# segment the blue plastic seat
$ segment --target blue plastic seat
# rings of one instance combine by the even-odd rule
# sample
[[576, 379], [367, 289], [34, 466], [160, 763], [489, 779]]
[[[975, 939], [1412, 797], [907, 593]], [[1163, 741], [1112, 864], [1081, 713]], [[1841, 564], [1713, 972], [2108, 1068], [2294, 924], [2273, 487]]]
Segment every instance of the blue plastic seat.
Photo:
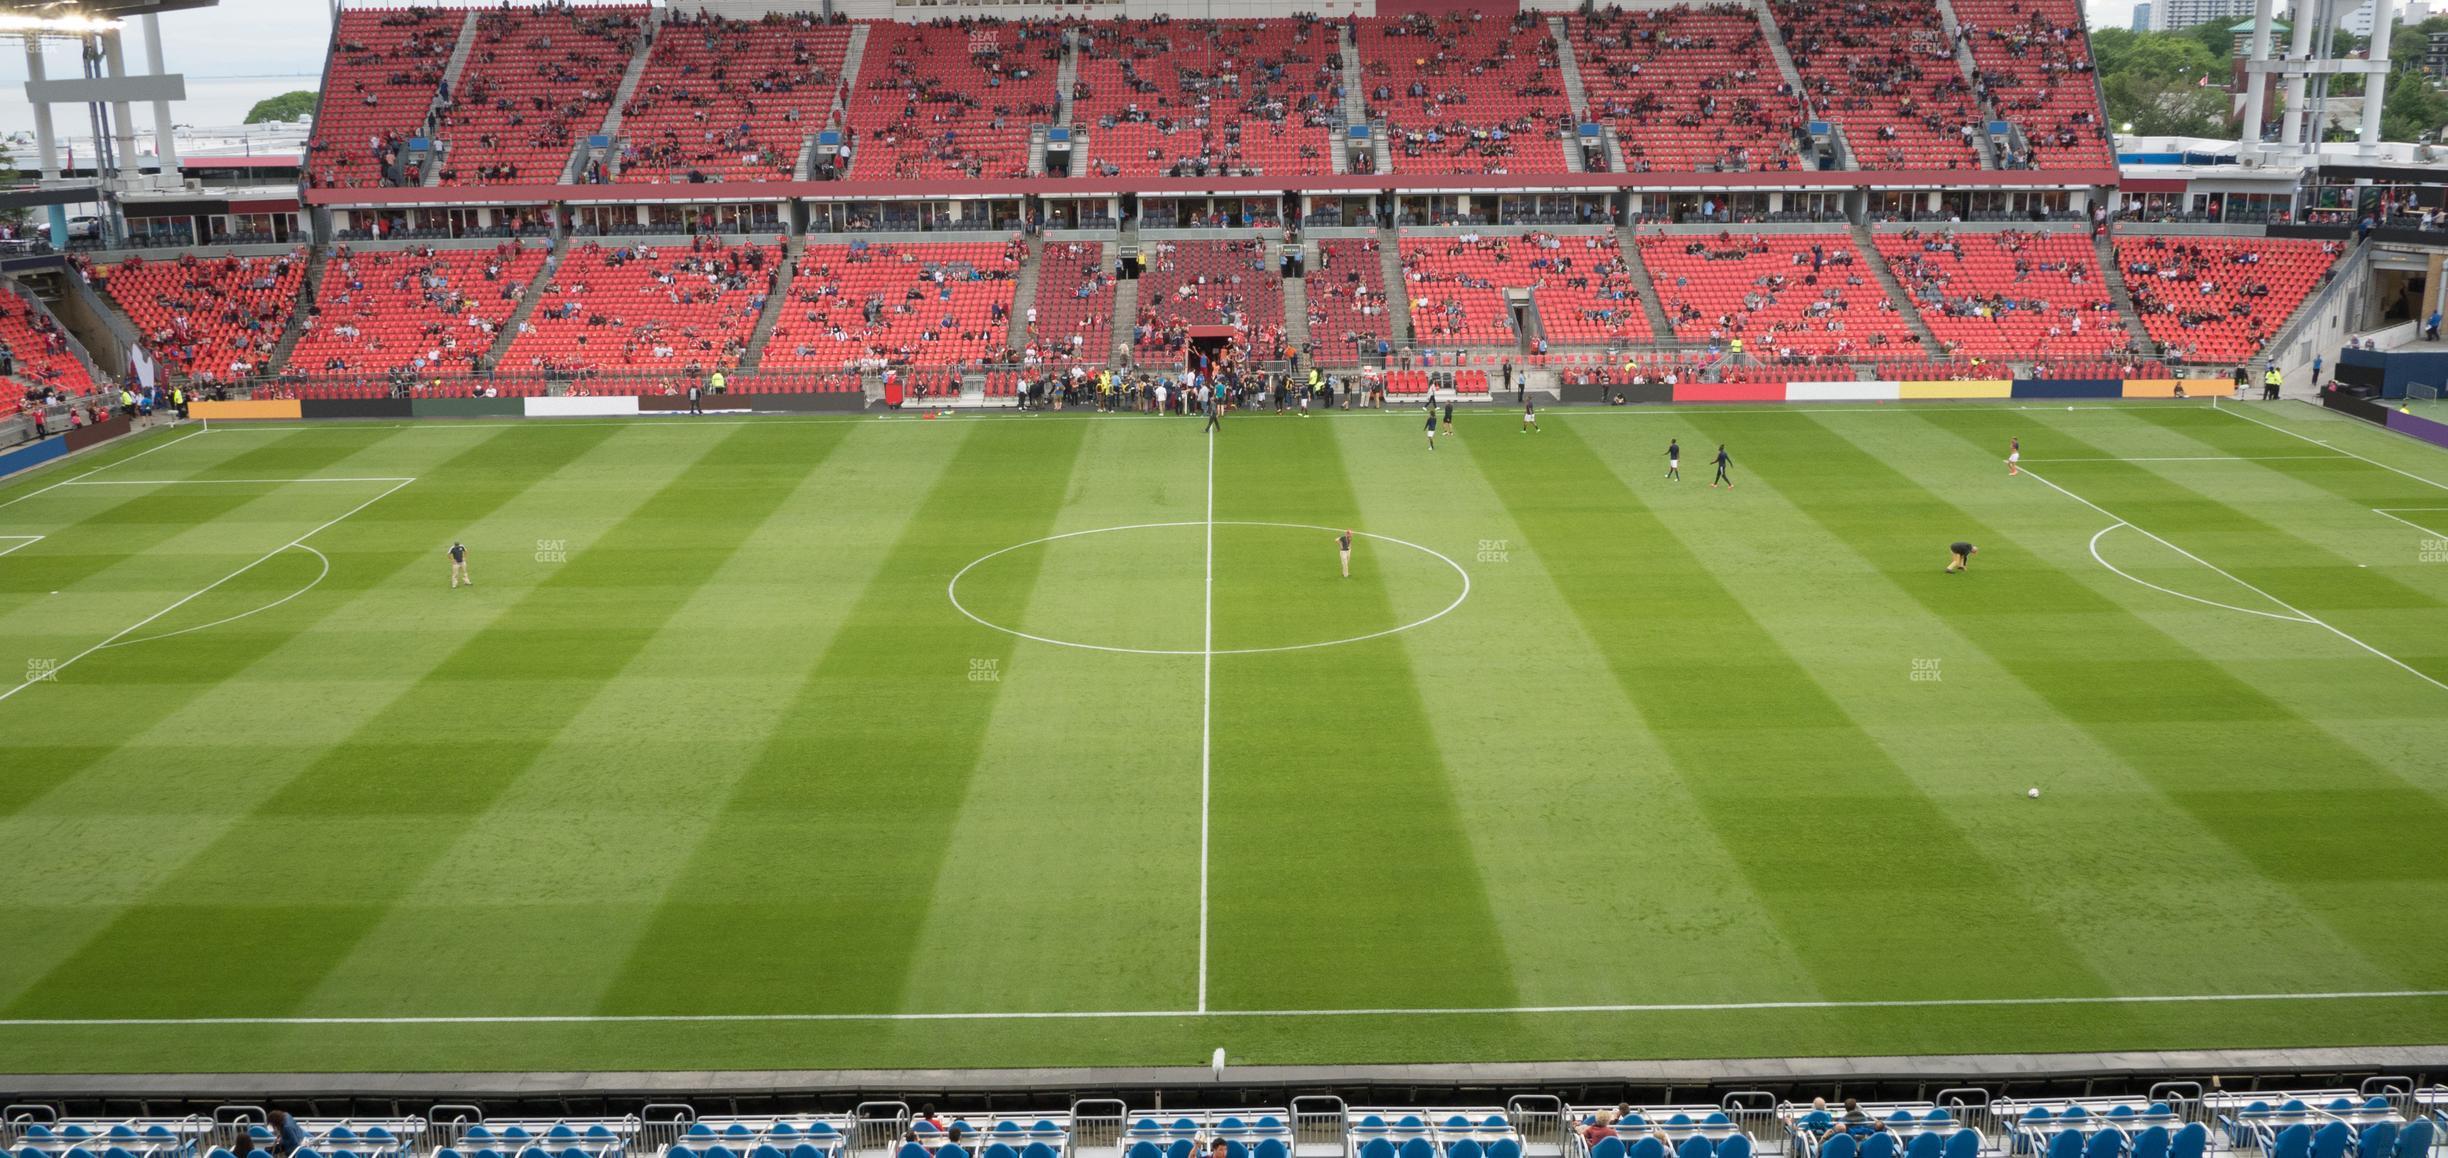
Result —
[[1747, 1133], [1737, 1132], [1717, 1143], [1715, 1150], [1715, 1158], [1751, 1158], [1753, 1151], [1752, 1139]]
[[1463, 1138], [1453, 1143], [1446, 1151], [1447, 1158], [1484, 1158], [1484, 1148], [1475, 1139]]
[[1944, 1108], [1932, 1108], [1922, 1118], [1923, 1123], [1949, 1123], [1953, 1121], [1952, 1113]]
[[1193, 1141], [1188, 1138], [1176, 1138], [1166, 1145], [1164, 1152], [1166, 1158], [1191, 1158], [1194, 1147]]
[[2401, 1128], [2396, 1145], [2396, 1158], [2428, 1158], [2437, 1127], [2430, 1118], [2421, 1118], [2413, 1121]]
[[1676, 1147], [1676, 1158], [1713, 1158], [1714, 1150], [1714, 1142], [1704, 1135], [1695, 1133], [1684, 1138]]
[[905, 1142], [896, 1150], [896, 1158], [930, 1158], [929, 1151], [922, 1145], [915, 1142]]
[[1130, 1146], [1127, 1152], [1127, 1158], [1161, 1158], [1161, 1151], [1152, 1140], [1141, 1139]]
[[705, 1158], [738, 1158], [737, 1153], [728, 1146], [721, 1144], [716, 1144], [706, 1148], [703, 1152]]
[[[1416, 1136], [1406, 1139], [1397, 1151], [1399, 1158], [1438, 1158], [1436, 1146], [1426, 1138]], [[1236, 1158], [1246, 1158], [1246, 1156], [1236, 1156]]]
[[2303, 1123], [2296, 1123], [2279, 1130], [2267, 1149], [2268, 1158], [2308, 1158], [2312, 1133], [2311, 1128]]
[[1861, 1142], [1859, 1153], [1862, 1158], [1895, 1158], [1899, 1147], [1897, 1136], [1889, 1132], [1876, 1132]]
[[[1590, 1147], [1588, 1158], [1627, 1158], [1626, 1145], [1620, 1137], [1609, 1135]], [[1654, 1143], [1654, 1139], [1645, 1138], [1641, 1140]]]
[[990, 1143], [983, 1148], [980, 1153], [980, 1158], [1018, 1158], [1017, 1151], [1009, 1145], [999, 1141]]
[[1468, 1118], [1459, 1114], [1448, 1116], [1444, 1123], [1444, 1128], [1452, 1130], [1466, 1130], [1471, 1128], [1472, 1124]]
[[793, 1147], [789, 1154], [789, 1158], [824, 1158], [824, 1152], [812, 1144], [801, 1142]]
[[[1254, 1158], [1290, 1158], [1289, 1148], [1281, 1138], [1267, 1138], [1260, 1141], [1253, 1151]], [[1044, 1158], [1054, 1158], [1051, 1152]], [[1026, 1158], [1036, 1158], [1036, 1156], [1026, 1156]]]
[[2343, 1158], [2354, 1137], [2353, 1129], [2344, 1122], [2330, 1121], [2314, 1132], [2308, 1151], [2311, 1158]]
[[967, 1149], [956, 1143], [947, 1143], [935, 1151], [935, 1158], [970, 1158]]
[[1911, 1111], [1903, 1109], [1898, 1109], [1893, 1111], [1887, 1116], [1886, 1121], [1892, 1127], [1911, 1126], [1915, 1119]]
[[1910, 1137], [1903, 1149], [1904, 1158], [1940, 1158], [1943, 1141], [1939, 1135], [1933, 1132], [1921, 1132]]
[[2393, 1156], [2400, 1128], [2395, 1121], [2382, 1121], [2368, 1125], [2362, 1129], [2355, 1142], [2354, 1148], [2356, 1155], [2377, 1158]]
[[993, 1129], [994, 1135], [1001, 1139], [1011, 1139], [1025, 1132], [1025, 1128], [1019, 1121], [1007, 1119], [996, 1123]]
[[2203, 1158], [2207, 1148], [2208, 1134], [2207, 1128], [2202, 1123], [2188, 1123], [2178, 1128], [2171, 1136], [2168, 1158]]
[[2086, 1108], [2078, 1104], [2069, 1106], [2060, 1116], [2060, 1120], [2064, 1122], [2086, 1122], [2090, 1116]]
[[1496, 1139], [1487, 1148], [1487, 1158], [1522, 1158], [1522, 1148], [1518, 1139], [1509, 1136]]
[[1374, 1137], [1361, 1144], [1358, 1153], [1358, 1158], [1395, 1158], [1395, 1150], [1392, 1142], [1383, 1137]]
[[1942, 1158], [1978, 1158], [1982, 1143], [1981, 1135], [1973, 1129], [1957, 1129], [1947, 1135], [1942, 1150]]
[[1856, 1158], [1857, 1144], [1849, 1133], [1839, 1133], [1828, 1139], [1820, 1148], [1819, 1158]]
[[2121, 1124], [2132, 1119], [2135, 1115], [2134, 1109], [2130, 1105], [2120, 1104], [2111, 1108], [2106, 1116], [2109, 1121]]
[[2123, 1158], [2128, 1140], [2127, 1136], [2121, 1129], [2105, 1128], [2091, 1134], [2084, 1148], [2084, 1158]]
[[1058, 1158], [1054, 1147], [1044, 1142], [1030, 1142], [1021, 1152], [1021, 1158]]
[[2167, 1158], [2170, 1141], [2170, 1132], [2163, 1126], [2150, 1126], [2134, 1136], [2130, 1158]]
[[2079, 1158], [2083, 1150], [2084, 1136], [2080, 1131], [2069, 1129], [2054, 1134], [2047, 1144], [2045, 1151], [2047, 1158]]
[[[1030, 1126], [1030, 1134], [1040, 1137], [1059, 1137], [1062, 1133], [1062, 1128], [1050, 1119], [1039, 1119]], [[1265, 1124], [1271, 1124], [1273, 1119], [1267, 1119]]]

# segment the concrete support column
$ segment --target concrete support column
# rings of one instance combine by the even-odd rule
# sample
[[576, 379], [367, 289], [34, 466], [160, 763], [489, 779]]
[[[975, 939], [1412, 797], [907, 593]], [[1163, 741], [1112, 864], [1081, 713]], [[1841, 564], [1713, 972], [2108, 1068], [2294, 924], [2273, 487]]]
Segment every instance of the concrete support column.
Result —
[[[48, 103], [35, 102], [32, 106], [37, 146], [37, 163], [43, 180], [59, 180], [62, 176], [62, 159], [56, 135], [52, 109]], [[29, 83], [41, 82], [47, 79], [41, 41], [37, 36], [29, 35], [25, 37], [26, 66]], [[62, 205], [48, 206], [46, 216], [53, 247], [65, 250], [68, 241], [66, 212]]]
[[[179, 161], [169, 103], [165, 100], [156, 100], [152, 103], [151, 113], [155, 136], [156, 151], [165, 185], [179, 179]], [[146, 44], [146, 58], [148, 73], [154, 76], [167, 74], [158, 15], [148, 14], [141, 18]]]
[[[131, 105], [125, 101], [113, 101], [111, 105], [113, 121], [112, 132], [122, 177], [132, 185], [136, 180], [138, 164]], [[124, 80], [127, 76], [122, 33], [114, 29], [101, 33], [107, 75], [114, 80]]]
[[2365, 76], [2365, 93], [2358, 150], [2359, 155], [2370, 156], [2376, 154], [2381, 138], [2382, 113], [2386, 95], [2388, 63], [2395, 16], [2394, 0], [2373, 0], [2374, 15], [2369, 61], [2379, 69]]
[[[2302, 71], [2286, 74], [2284, 85], [2284, 119], [2281, 126], [2282, 151], [2294, 152], [2302, 145], [2310, 113], [2306, 106], [2307, 77]], [[2293, 22], [2292, 41], [2286, 59], [2295, 62], [2306, 62], [2311, 54], [2313, 29], [2319, 22], [2315, 14], [2316, 0], [2298, 0]]]
[[[2248, 68], [2245, 74], [2247, 90], [2239, 141], [2240, 156], [2256, 154], [2261, 146], [2260, 130], [2265, 110], [2265, 75]], [[2269, 59], [2272, 28], [2275, 15], [2275, 0], [2256, 0], [2254, 24], [2248, 52], [2248, 62], [2263, 62]]]

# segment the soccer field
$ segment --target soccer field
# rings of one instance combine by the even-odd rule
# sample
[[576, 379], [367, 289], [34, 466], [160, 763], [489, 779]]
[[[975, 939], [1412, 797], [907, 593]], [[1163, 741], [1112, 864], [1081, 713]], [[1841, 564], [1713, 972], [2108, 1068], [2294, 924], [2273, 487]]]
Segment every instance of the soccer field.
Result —
[[[1231, 418], [1213, 440], [1191, 419], [1093, 415], [222, 426], [157, 432], [0, 489], [0, 1072], [798, 1068], [1202, 1063], [1217, 1045], [1242, 1062], [1365, 1062], [2304, 1046], [2448, 1041], [2448, 457], [2300, 404], [1930, 405], [1548, 411], [1532, 435], [1507, 411], [1466, 415], [1432, 453], [1416, 413]], [[444, 547], [464, 540], [477, 587], [451, 590]], [[1738, 486], [1712, 490], [1707, 458], [1723, 442]], [[1954, 539], [1980, 546], [1968, 575], [1941, 573]], [[1338, 576], [1334, 534], [1357, 531], [1351, 578]], [[1685, 481], [1662, 479], [1667, 439], [1682, 441]]]

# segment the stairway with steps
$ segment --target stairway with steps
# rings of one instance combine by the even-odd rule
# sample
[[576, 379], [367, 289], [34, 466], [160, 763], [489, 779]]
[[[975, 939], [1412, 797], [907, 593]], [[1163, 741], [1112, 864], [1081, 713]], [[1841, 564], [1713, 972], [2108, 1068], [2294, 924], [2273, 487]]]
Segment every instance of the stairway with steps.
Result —
[[1591, 119], [1587, 97], [1570, 35], [1567, 18], [1560, 15], [1552, 15], [1547, 18], [1548, 27], [1557, 46], [1557, 59], [1569, 105], [1577, 122], [1586, 122]]
[[557, 240], [545, 263], [525, 290], [512, 314], [503, 324], [486, 359], [485, 367], [498, 372], [521, 325], [529, 319], [538, 307], [545, 291], [570, 244], [568, 236]]
[[1793, 60], [1772, 8], [1768, 0], [1750, 0], [1750, 4], [1762, 28], [1766, 44], [1782, 76], [1796, 94], [1803, 92], [1803, 81]]
[[[448, 62], [438, 89], [443, 94], [455, 93], [477, 41], [477, 28], [480, 12], [471, 9], [464, 18], [453, 53]], [[437, 119], [433, 111], [429, 110], [422, 134], [433, 143], [434, 152], [426, 161], [420, 184], [427, 187], [437, 186], [447, 153], [448, 143], [437, 138]]]
[[1661, 294], [1636, 242], [1636, 230], [1629, 222], [1618, 226], [1618, 240], [1627, 268], [1633, 276], [1634, 285], [1649, 322], [1654, 342], [1662, 345], [1675, 342], [1675, 334], [1663, 305]]
[[788, 299], [795, 281], [795, 269], [798, 256], [804, 252], [805, 238], [793, 238], [786, 242], [766, 304], [742, 354], [738, 369], [744, 372], [759, 369], [763, 355], [780, 320], [788, 308]]
[[306, 332], [309, 304], [315, 301], [327, 267], [331, 246], [313, 246], [308, 249], [308, 264], [296, 304], [281, 337], [265, 360], [264, 373], [276, 375], [285, 370], [289, 357]]
[[[1978, 68], [1967, 43], [1959, 34], [1960, 24], [1950, 0], [1935, 0], [1941, 23], [1942, 34], [1947, 37], [1955, 60], [1967, 85], [1971, 85]], [[1998, 117], [1991, 101], [1985, 97], [1978, 97], [1976, 106], [1983, 119], [1973, 135], [1973, 141], [1982, 169], [1997, 169], [2000, 144], [1989, 135], [1987, 122]]]
[[1383, 120], [1372, 123], [1372, 136], [1375, 171], [1380, 174], [1389, 174], [1394, 171], [1390, 141], [1386, 124]]
[[2124, 277], [2111, 240], [2105, 233], [2093, 236], [2093, 245], [2102, 279], [2130, 336], [2132, 347], [2145, 357], [2156, 358], [2162, 353], [2157, 343], [2152, 340], [2143, 324]]
[[1851, 238], [1858, 255], [1874, 275], [1911, 331], [1921, 341], [1925, 357], [1935, 359], [1943, 357], [1942, 347], [1922, 316], [1910, 294], [1904, 289], [1887, 261], [1878, 249], [1871, 229], [1867, 225], [1856, 224], [1850, 227]]
[[1034, 306], [1040, 282], [1046, 244], [1041, 233], [1030, 233], [1026, 244], [1027, 254], [1025, 262], [1015, 278], [1013, 299], [1008, 320], [1006, 350], [1015, 355], [1024, 351], [1027, 343], [1026, 320]]
[[[1285, 339], [1294, 351], [1305, 351], [1309, 337], [1309, 325], [1305, 278], [1287, 278], [1282, 280], [1282, 296], [1285, 324]], [[1283, 254], [1289, 247], [1277, 245], [1270, 248], [1271, 258], [1276, 269], [1281, 268]], [[1308, 246], [1302, 244], [1297, 247], [1304, 256], [1303, 272], [1308, 268]]]
[[1413, 342], [1409, 309], [1411, 297], [1401, 266], [1397, 231], [1391, 228], [1378, 230], [1379, 256], [1383, 281], [1389, 304], [1390, 342], [1395, 349], [1408, 348]]
[[1113, 308], [1111, 361], [1117, 365], [1122, 364], [1132, 353], [1138, 309], [1138, 290], [1141, 282], [1136, 279], [1121, 279], [1116, 282]]

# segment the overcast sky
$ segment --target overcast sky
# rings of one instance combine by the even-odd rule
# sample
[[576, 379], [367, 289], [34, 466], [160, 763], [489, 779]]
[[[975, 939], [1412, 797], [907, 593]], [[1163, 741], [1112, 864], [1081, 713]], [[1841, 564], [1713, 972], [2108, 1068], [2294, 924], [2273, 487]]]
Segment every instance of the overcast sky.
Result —
[[[318, 87], [330, 26], [327, 0], [221, 0], [216, 8], [170, 13], [162, 17], [167, 68], [187, 78], [188, 99], [173, 108], [173, 118], [183, 125], [236, 126], [256, 101], [284, 92]], [[0, 134], [31, 133], [31, 109], [24, 97], [25, 65], [23, 51], [12, 45], [0, 53]], [[2127, 27], [2134, 0], [2090, 0], [2089, 11], [2094, 27]], [[55, 78], [78, 75], [81, 67], [73, 44], [55, 44], [46, 52], [47, 72]], [[143, 70], [141, 25], [129, 22], [128, 53], [131, 70]], [[63, 136], [87, 136], [82, 111], [61, 110]], [[149, 152], [150, 112], [140, 106], [135, 114], [138, 131], [149, 140], [139, 148]]]

